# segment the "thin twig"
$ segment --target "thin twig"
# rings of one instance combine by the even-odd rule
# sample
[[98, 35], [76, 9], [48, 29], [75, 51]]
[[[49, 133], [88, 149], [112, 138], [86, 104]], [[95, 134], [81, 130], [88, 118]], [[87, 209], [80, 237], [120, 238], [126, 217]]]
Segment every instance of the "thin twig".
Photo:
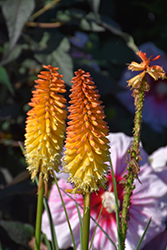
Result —
[[32, 22], [26, 22], [26, 25], [30, 27], [34, 27], [45, 28], [56, 28], [62, 26], [62, 23], [60, 22], [50, 23], [46, 23]]
[[53, 1], [44, 6], [44, 7], [35, 13], [29, 18], [32, 19], [33, 19], [33, 20], [39, 16], [41, 15], [48, 10], [58, 2], [61, 0], [53, 0]]

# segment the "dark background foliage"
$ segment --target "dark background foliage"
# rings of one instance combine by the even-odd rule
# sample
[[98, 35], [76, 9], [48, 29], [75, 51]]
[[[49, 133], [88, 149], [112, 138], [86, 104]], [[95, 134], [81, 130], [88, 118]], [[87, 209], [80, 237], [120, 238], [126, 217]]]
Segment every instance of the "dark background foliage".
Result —
[[[117, 99], [115, 94], [121, 90], [118, 83], [123, 71], [131, 61], [135, 59], [135, 44], [138, 46], [144, 42], [151, 41], [161, 49], [167, 52], [167, 17], [166, 13], [167, 5], [166, 0], [131, 0], [127, 1], [121, 0], [61, 0], [44, 12], [35, 17], [34, 14], [53, 1], [49, 0], [5, 0], [0, 2], [1, 9], [0, 14], [0, 239], [3, 249], [28, 249], [28, 243], [34, 231], [36, 204], [36, 186], [30, 180], [25, 161], [18, 142], [23, 144], [24, 140], [26, 113], [29, 109], [28, 103], [30, 99], [35, 79], [45, 63], [59, 68], [59, 72], [63, 74], [67, 87], [66, 99], [69, 99], [69, 90], [74, 72], [80, 68], [89, 71], [98, 89], [105, 107], [106, 118], [111, 132], [123, 132], [130, 136], [132, 135], [133, 115], [124, 108]], [[167, 130], [161, 135], [152, 130], [149, 125], [143, 123], [141, 138], [145, 149], [149, 153], [167, 144]], [[75, 37], [77, 31], [87, 35], [87, 40], [83, 46], [72, 43], [71, 39]]]

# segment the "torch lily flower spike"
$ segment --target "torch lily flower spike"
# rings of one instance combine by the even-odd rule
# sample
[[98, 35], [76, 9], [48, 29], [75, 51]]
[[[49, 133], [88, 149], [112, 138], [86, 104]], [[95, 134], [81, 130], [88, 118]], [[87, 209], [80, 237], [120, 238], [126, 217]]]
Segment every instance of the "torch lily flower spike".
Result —
[[52, 174], [53, 170], [59, 172], [58, 166], [60, 163], [61, 154], [63, 143], [65, 128], [65, 121], [66, 115], [65, 106], [66, 100], [61, 94], [66, 92], [65, 87], [65, 82], [60, 78], [64, 77], [57, 72], [58, 68], [50, 66], [51, 65], [46, 66], [42, 66], [48, 71], [41, 71], [39, 75], [38, 74], [39, 79], [35, 81], [37, 84], [34, 91], [32, 91], [33, 97], [29, 105], [33, 108], [27, 112], [28, 117], [26, 121], [25, 148], [25, 154], [26, 160], [28, 164], [28, 169], [31, 174], [31, 179], [34, 179], [38, 171], [44, 175], [44, 180], [48, 181], [49, 174]]
[[98, 191], [100, 186], [105, 188], [106, 176], [105, 176], [108, 170], [108, 166], [104, 162], [108, 161], [109, 149], [108, 143], [110, 143], [106, 137], [108, 133], [108, 128], [106, 122], [103, 120], [105, 117], [103, 109], [104, 108], [99, 100], [100, 95], [99, 95], [95, 85], [91, 77], [90, 79], [90, 74], [80, 69], [74, 74], [76, 75], [72, 80], [73, 85], [71, 91], [71, 99], [70, 103], [71, 105], [68, 109], [70, 113], [68, 125], [67, 130], [67, 135], [63, 160], [64, 170], [70, 176], [68, 180], [74, 183], [74, 188], [72, 192], [75, 193], [80, 191], [82, 193]]

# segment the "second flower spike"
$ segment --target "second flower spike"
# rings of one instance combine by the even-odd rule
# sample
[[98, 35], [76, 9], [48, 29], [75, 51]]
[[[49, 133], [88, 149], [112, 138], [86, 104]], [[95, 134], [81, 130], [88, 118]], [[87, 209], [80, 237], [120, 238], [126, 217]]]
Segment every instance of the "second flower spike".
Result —
[[104, 163], [110, 159], [108, 158], [109, 152], [108, 140], [106, 137], [108, 133], [108, 128], [106, 123], [104, 120], [105, 117], [103, 109], [102, 102], [98, 100], [100, 96], [89, 73], [88, 73], [80, 69], [74, 74], [76, 75], [72, 80], [73, 85], [71, 91], [72, 92], [70, 96], [71, 100], [70, 102], [71, 106], [68, 108], [70, 113], [67, 131], [67, 136], [65, 146], [65, 155], [63, 159], [64, 171], [69, 173], [69, 179], [74, 185], [73, 194], [79, 191], [82, 193], [89, 192], [98, 191], [99, 187], [105, 188], [106, 176], [107, 171], [108, 173], [108, 166]]

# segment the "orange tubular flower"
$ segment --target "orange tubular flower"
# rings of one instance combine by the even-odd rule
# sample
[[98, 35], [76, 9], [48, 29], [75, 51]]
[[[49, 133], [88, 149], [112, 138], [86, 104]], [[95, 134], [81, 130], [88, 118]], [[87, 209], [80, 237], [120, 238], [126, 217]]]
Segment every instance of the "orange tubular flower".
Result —
[[49, 65], [47, 66], [42, 66], [50, 71], [41, 71], [39, 75], [38, 74], [39, 79], [35, 81], [37, 84], [34, 91], [32, 91], [33, 97], [29, 105], [33, 108], [27, 112], [28, 117], [26, 121], [25, 148], [25, 154], [26, 160], [29, 165], [27, 169], [31, 172], [31, 179], [34, 179], [38, 171], [44, 174], [44, 178], [47, 182], [49, 175], [54, 171], [52, 170], [58, 171], [58, 165], [60, 164], [61, 152], [63, 144], [64, 135], [65, 129], [65, 125], [66, 111], [64, 110], [65, 106], [66, 100], [60, 93], [66, 93], [64, 80], [60, 79], [60, 78], [64, 77], [57, 72], [58, 68], [55, 68]]
[[69, 117], [68, 117], [71, 121], [68, 122], [67, 135], [65, 147], [65, 155], [63, 159], [64, 171], [70, 174], [69, 180], [74, 184], [74, 188], [73, 193], [80, 191], [81, 193], [97, 191], [101, 185], [104, 189], [106, 180], [105, 174], [107, 173], [108, 167], [104, 162], [109, 161], [109, 148], [108, 144], [109, 142], [106, 136], [108, 133], [108, 128], [106, 122], [103, 120], [105, 117], [103, 109], [104, 108], [99, 100], [100, 95], [98, 94], [98, 90], [95, 90], [96, 86], [90, 77], [90, 74], [80, 69], [74, 74], [76, 75], [72, 80], [73, 85], [71, 91], [71, 99], [70, 103], [71, 105], [68, 109], [70, 113]]
[[[157, 65], [150, 66], [150, 62], [153, 61], [154, 61], [160, 58], [160, 55], [152, 59], [151, 58], [147, 58], [146, 53], [144, 53], [141, 51], [140, 51], [136, 53], [142, 60], [142, 61], [140, 64], [133, 61], [128, 67], [129, 70], [136, 71], [143, 71], [143, 72], [137, 75], [128, 81], [128, 86], [132, 86], [132, 90], [134, 88], [139, 88], [147, 72], [154, 80], [158, 80], [160, 78], [164, 79], [165, 77], [165, 72], [161, 66]], [[144, 85], [145, 92], [149, 90], [149, 85], [146, 80], [144, 83], [145, 87]]]

